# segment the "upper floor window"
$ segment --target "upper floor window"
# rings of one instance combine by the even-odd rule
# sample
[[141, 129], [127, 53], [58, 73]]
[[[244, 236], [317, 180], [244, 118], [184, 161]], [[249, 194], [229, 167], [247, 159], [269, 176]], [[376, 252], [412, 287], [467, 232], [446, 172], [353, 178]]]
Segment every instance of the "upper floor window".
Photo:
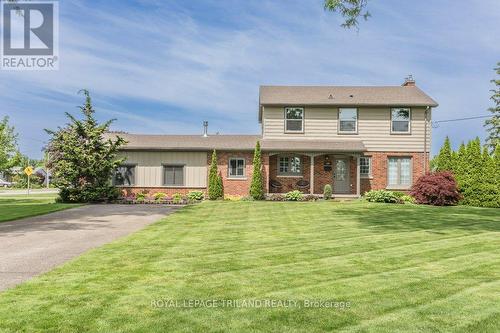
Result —
[[355, 133], [357, 132], [357, 128], [358, 110], [355, 108], [340, 108], [339, 111], [339, 133]]
[[411, 112], [409, 108], [391, 108], [391, 132], [396, 133], [410, 133], [410, 122]]
[[180, 165], [165, 165], [164, 168], [164, 185], [167, 186], [183, 186], [184, 184], [184, 166]]
[[113, 179], [113, 185], [116, 186], [133, 186], [135, 183], [135, 165], [120, 165], [116, 170]]
[[360, 175], [364, 177], [368, 177], [371, 176], [371, 157], [360, 157]]
[[395, 188], [409, 188], [411, 184], [411, 177], [412, 173], [411, 166], [411, 158], [407, 157], [390, 157], [388, 160], [388, 186]]
[[282, 156], [280, 157], [279, 158], [279, 167], [278, 174], [281, 175], [287, 175], [296, 176], [301, 175], [301, 161], [300, 157], [296, 156]]
[[285, 110], [285, 132], [303, 132], [304, 124], [304, 108], [298, 107], [286, 107]]
[[240, 178], [245, 176], [245, 159], [243, 158], [230, 158], [229, 161], [228, 176], [231, 178]]

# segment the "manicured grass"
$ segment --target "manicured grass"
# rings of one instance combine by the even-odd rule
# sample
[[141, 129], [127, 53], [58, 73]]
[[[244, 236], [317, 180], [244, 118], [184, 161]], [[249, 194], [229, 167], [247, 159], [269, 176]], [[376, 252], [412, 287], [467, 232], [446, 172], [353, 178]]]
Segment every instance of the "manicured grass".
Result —
[[63, 204], [55, 203], [56, 194], [31, 194], [30, 196], [24, 195], [18, 195], [0, 196], [0, 222], [10, 221], [26, 217], [36, 216], [77, 206], [73, 204]]
[[[47, 274], [0, 294], [0, 331], [32, 332], [39, 331], [62, 332], [84, 331], [99, 332], [281, 332], [494, 332], [500, 330], [500, 279], [500, 210], [462, 207], [436, 207], [371, 204], [362, 202], [346, 203], [320, 202], [310, 203], [262, 202], [209, 202], [187, 207], [133, 235], [90, 252]], [[167, 300], [219, 300], [218, 306], [224, 300], [329, 300], [350, 302], [350, 308], [260, 308], [208, 307], [186, 308], [152, 306], [157, 299]]]

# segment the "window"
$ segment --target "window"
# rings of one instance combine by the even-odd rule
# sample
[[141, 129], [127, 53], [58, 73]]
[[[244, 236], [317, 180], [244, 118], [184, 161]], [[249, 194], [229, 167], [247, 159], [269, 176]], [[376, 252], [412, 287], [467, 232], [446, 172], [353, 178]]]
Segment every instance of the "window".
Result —
[[405, 157], [401, 158], [397, 157], [392, 157], [388, 159], [388, 183], [389, 187], [395, 187], [406, 188], [410, 187], [411, 183], [411, 174], [412, 176], [411, 167], [411, 158]]
[[305, 108], [295, 107], [286, 107], [285, 110], [285, 132], [303, 132], [304, 109]]
[[164, 168], [164, 185], [167, 186], [183, 186], [184, 184], [184, 166], [174, 165], [165, 165]]
[[245, 176], [245, 160], [242, 158], [230, 158], [229, 161], [229, 177], [232, 178], [240, 178]]
[[391, 132], [396, 133], [409, 133], [410, 131], [410, 109], [408, 108], [392, 108], [391, 111]]
[[357, 119], [358, 117], [356, 108], [340, 108], [339, 111], [339, 132], [342, 133], [356, 133], [357, 131]]
[[371, 157], [360, 157], [360, 175], [364, 177], [368, 177], [371, 176]]
[[116, 170], [113, 179], [113, 185], [116, 186], [133, 186], [135, 183], [135, 165], [120, 165]]
[[279, 169], [278, 171], [279, 175], [287, 175], [296, 176], [301, 175], [301, 161], [300, 157], [296, 156], [283, 156], [279, 158]]

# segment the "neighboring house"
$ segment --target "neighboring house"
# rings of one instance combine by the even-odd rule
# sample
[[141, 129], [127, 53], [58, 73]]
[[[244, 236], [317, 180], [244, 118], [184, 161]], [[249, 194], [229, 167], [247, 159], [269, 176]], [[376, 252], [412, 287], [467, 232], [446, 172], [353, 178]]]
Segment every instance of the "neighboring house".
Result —
[[318, 86], [261, 86], [260, 91], [258, 118], [263, 132], [259, 135], [208, 135], [205, 127], [205, 135], [153, 135], [119, 134], [129, 142], [120, 153], [127, 158], [114, 179], [115, 184], [130, 193], [142, 191], [174, 193], [185, 193], [191, 190], [206, 190], [208, 170], [213, 149], [217, 150], [219, 172], [223, 178], [224, 190], [227, 195], [248, 195], [252, 174], [253, 150], [257, 141], [261, 141], [265, 190], [269, 193], [282, 193], [297, 189], [305, 193], [322, 194], [325, 184], [332, 184], [335, 196], [358, 196], [371, 189], [408, 190], [414, 181], [428, 170], [431, 135], [431, 109], [439, 105], [416, 86], [411, 77], [401, 86], [374, 87]]

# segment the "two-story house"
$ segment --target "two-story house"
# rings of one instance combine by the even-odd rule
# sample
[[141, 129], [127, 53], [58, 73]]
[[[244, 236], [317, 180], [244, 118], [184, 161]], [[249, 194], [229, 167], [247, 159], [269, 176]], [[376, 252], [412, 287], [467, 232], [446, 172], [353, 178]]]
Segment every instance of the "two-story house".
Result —
[[129, 142], [121, 152], [127, 161], [115, 174], [114, 183], [128, 192], [138, 192], [143, 191], [172, 193], [185, 193], [191, 190], [206, 190], [209, 165], [213, 149], [217, 151], [219, 171], [223, 178], [225, 194], [244, 196], [248, 194], [252, 175], [253, 150], [257, 141], [261, 143], [262, 151], [263, 173], [266, 180], [265, 190], [269, 193], [283, 193], [296, 189], [313, 194], [322, 194], [325, 184], [332, 184], [335, 196], [358, 196], [371, 189], [387, 189], [408, 190], [416, 179], [428, 170], [431, 129], [430, 122], [432, 108], [439, 105], [416, 86], [411, 77], [401, 86], [261, 86], [260, 91], [258, 117], [262, 131], [260, 135], [208, 135], [206, 122], [203, 135], [157, 135], [119, 134]]

